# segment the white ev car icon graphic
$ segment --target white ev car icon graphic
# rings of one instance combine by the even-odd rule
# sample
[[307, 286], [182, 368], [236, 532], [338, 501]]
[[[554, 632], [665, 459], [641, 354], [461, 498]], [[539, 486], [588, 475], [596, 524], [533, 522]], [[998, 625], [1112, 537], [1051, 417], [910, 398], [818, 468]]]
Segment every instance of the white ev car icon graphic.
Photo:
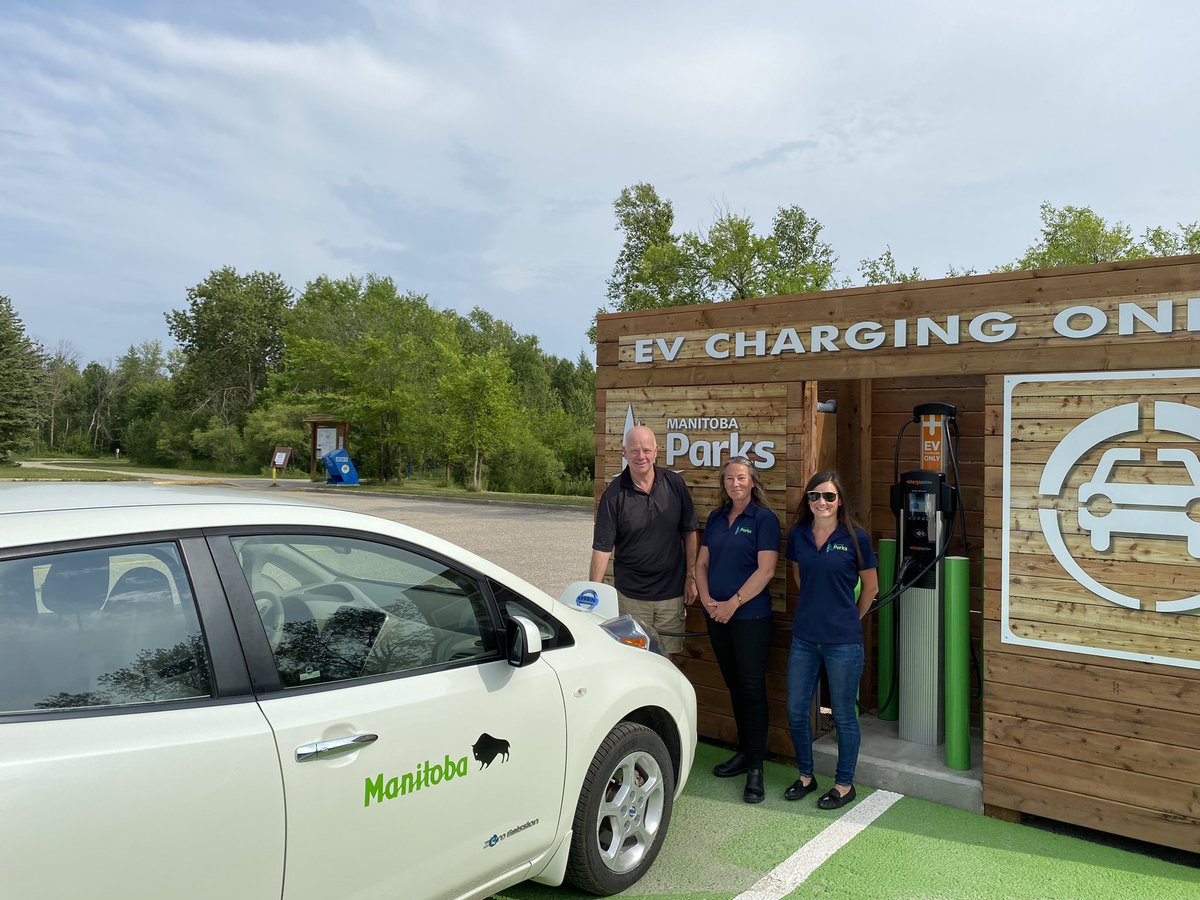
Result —
[[[1200, 461], [1194, 451], [1187, 449], [1158, 449], [1157, 456], [1158, 462], [1178, 462], [1184, 465], [1191, 480], [1191, 484], [1117, 483], [1108, 482], [1115, 464], [1119, 462], [1140, 462], [1142, 458], [1140, 448], [1114, 448], [1106, 451], [1102, 456], [1092, 480], [1080, 485], [1078, 517], [1080, 528], [1091, 533], [1091, 546], [1098, 551], [1109, 550], [1113, 534], [1186, 538], [1188, 551], [1193, 558], [1200, 559], [1200, 523], [1188, 515], [1188, 505], [1200, 498]], [[1086, 508], [1087, 501], [1099, 497], [1110, 499], [1113, 508], [1106, 514], [1094, 514]]]

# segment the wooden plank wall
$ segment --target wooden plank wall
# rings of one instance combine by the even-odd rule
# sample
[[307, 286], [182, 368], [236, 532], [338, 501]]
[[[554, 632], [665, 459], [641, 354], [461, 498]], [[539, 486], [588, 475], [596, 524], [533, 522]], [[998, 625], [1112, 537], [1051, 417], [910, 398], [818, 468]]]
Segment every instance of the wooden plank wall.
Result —
[[[1002, 641], [1004, 580], [1002, 566], [1004, 427], [1003, 378], [993, 377], [987, 381], [985, 499], [988, 511], [985, 574], [984, 638], [986, 693], [984, 703], [984, 801], [992, 813], [1010, 810], [1065, 821], [1192, 851], [1200, 848], [1200, 669], [1018, 645]], [[1020, 459], [1041, 462], [1047, 454], [1047, 437], [1056, 437], [1096, 410], [1172, 385], [1167, 382], [1131, 382], [1128, 395], [1109, 396], [1102, 405], [1091, 396], [1098, 388], [1074, 381], [1039, 392], [1059, 396], [1015, 406], [1010, 493], [1009, 622], [1014, 631], [1027, 638], [1086, 644], [1098, 648], [1198, 656], [1200, 618], [1195, 614], [1167, 614], [1121, 608], [1095, 597], [1070, 578], [1049, 552], [1032, 516], [1040, 466], [1021, 466]], [[1073, 503], [1062, 502], [1065, 537], [1074, 556], [1113, 584], [1150, 601], [1200, 591], [1199, 567], [1182, 552], [1166, 552], [1159, 542], [1143, 540], [1134, 562], [1114, 571], [1110, 555], [1093, 551], [1069, 513]], [[1162, 482], [1175, 476], [1130, 465], [1120, 477]], [[1095, 449], [1080, 467], [1085, 473], [1095, 470]]]
[[[1200, 342], [1189, 328], [1188, 302], [1200, 289], [1200, 255], [1163, 260], [1147, 260], [1038, 272], [1010, 273], [834, 291], [800, 297], [783, 297], [605, 315], [598, 320], [597, 389], [678, 384], [780, 383], [973, 374], [1136, 369], [1149, 365], [1200, 366]], [[1122, 335], [1121, 304], [1148, 301], [1151, 312], [1160, 300], [1170, 303], [1172, 328], [1160, 334], [1139, 323], [1132, 334]], [[1088, 305], [1104, 316], [1103, 328], [1087, 338], [1069, 338], [1054, 330], [1055, 314], [1075, 304]], [[970, 334], [973, 316], [994, 312], [1006, 314], [1015, 333], [1005, 341], [976, 341]], [[705, 353], [706, 336], [742, 333], [749, 342], [762, 330], [764, 353], [752, 349], [737, 359], [735, 337], [718, 345], [729, 357], [712, 358]], [[876, 322], [883, 326], [884, 343], [872, 349], [851, 349], [845, 336], [854, 323]], [[655, 337], [668, 344], [683, 338], [672, 360], [655, 350], [651, 363], [636, 363], [637, 341]], [[934, 335], [923, 348], [918, 346], [917, 323], [927, 321], [952, 331], [952, 343]], [[836, 328], [840, 343], [837, 350], [814, 349], [813, 328]], [[784, 328], [793, 329], [806, 347], [803, 353], [787, 347], [774, 354]], [[893, 333], [903, 323], [904, 345], [899, 347]]]

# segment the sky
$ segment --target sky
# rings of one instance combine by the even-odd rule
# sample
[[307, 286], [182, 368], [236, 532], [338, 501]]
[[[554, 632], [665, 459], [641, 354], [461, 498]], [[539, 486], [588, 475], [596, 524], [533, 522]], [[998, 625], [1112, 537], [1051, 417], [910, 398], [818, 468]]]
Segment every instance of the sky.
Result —
[[621, 245], [612, 205], [623, 187], [649, 181], [675, 208], [677, 231], [707, 229], [719, 208], [749, 216], [765, 234], [777, 208], [797, 204], [822, 223], [842, 277], [858, 278], [857, 263], [891, 248], [899, 268], [941, 278], [951, 267], [984, 270], [1015, 259], [1039, 237], [1039, 204], [1086, 206], [1141, 230], [1200, 220], [1200, 74], [1195, 61], [1200, 2], [853, 2], [564, 2], [238, 0], [20, 3], [0, 0], [0, 294], [9, 296], [29, 335], [51, 351], [68, 342], [82, 361], [108, 363], [147, 339], [173, 347], [163, 314], [186, 307], [186, 291], [223, 266], [279, 273], [297, 292], [317, 276], [384, 275], [443, 309], [483, 308], [561, 357], [593, 352], [586, 335]]

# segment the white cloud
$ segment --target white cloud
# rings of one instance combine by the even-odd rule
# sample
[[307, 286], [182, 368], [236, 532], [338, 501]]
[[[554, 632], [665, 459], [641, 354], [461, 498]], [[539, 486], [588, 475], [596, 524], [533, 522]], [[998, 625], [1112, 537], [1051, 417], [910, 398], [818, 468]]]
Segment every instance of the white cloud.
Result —
[[[565, 356], [579, 350], [619, 244], [610, 205], [623, 186], [647, 179], [675, 204], [679, 228], [703, 227], [717, 202], [750, 215], [764, 229], [778, 206], [798, 203], [824, 223], [846, 273], [890, 243], [900, 265], [938, 277], [949, 264], [988, 267], [1012, 258], [1036, 237], [1039, 202], [1084, 204], [1138, 227], [1200, 219], [1200, 193], [1192, 160], [1200, 129], [1190, 112], [1198, 92], [1191, 45], [1200, 14], [1184, 0], [1150, 4], [1137, 14], [1114, 2], [986, 6], [944, 2], [810, 6], [775, 1], [743, 8], [707, 2], [575, 7], [549, 3], [430, 3], [295, 6], [286, 19], [263, 3], [180, 11], [155, 3], [125, 14], [80, 7], [14, 7], [0, 26], [0, 293], [10, 294], [30, 329], [51, 344], [69, 338], [90, 358], [116, 357], [129, 344], [161, 333], [162, 312], [183, 303], [184, 290], [221, 265], [278, 271], [297, 288], [321, 272], [336, 276], [374, 269], [450, 308], [482, 305]], [[98, 303], [121, 308], [119, 328], [91, 312]]]

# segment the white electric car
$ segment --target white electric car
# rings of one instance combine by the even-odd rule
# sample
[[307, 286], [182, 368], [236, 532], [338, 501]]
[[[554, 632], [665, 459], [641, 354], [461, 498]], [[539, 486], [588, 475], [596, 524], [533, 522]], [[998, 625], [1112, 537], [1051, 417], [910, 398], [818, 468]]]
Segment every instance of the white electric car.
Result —
[[561, 602], [467, 551], [411, 528], [368, 516], [240, 491], [134, 485], [6, 485], [0, 489], [0, 889], [5, 897], [176, 898], [482, 898], [523, 879], [573, 883], [596, 894], [623, 891], [652, 865], [690, 770], [696, 743], [695, 693], [685, 678], [655, 649], [655, 636], [633, 619], [615, 617], [615, 591], [604, 585], [575, 584]]

